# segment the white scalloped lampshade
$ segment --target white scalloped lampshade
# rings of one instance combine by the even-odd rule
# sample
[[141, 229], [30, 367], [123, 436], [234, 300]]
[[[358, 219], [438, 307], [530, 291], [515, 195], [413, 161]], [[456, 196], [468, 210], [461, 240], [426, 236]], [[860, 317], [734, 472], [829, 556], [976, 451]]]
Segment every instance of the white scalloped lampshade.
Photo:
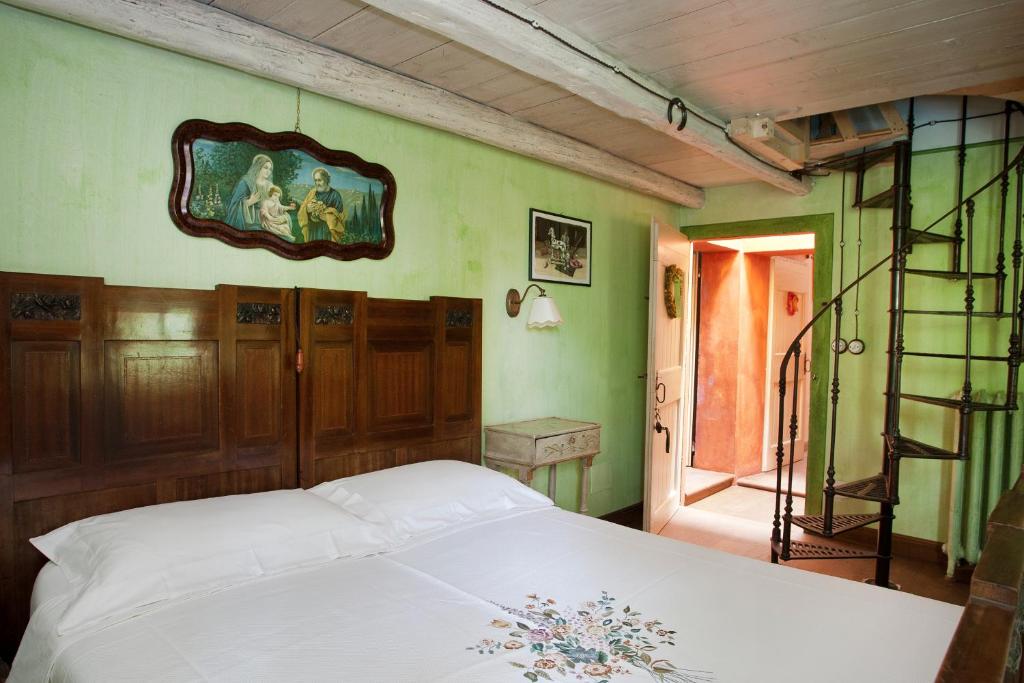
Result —
[[540, 295], [533, 300], [528, 321], [528, 327], [532, 328], [553, 327], [562, 324], [563, 320], [557, 307], [554, 301], [551, 297], [544, 295]]

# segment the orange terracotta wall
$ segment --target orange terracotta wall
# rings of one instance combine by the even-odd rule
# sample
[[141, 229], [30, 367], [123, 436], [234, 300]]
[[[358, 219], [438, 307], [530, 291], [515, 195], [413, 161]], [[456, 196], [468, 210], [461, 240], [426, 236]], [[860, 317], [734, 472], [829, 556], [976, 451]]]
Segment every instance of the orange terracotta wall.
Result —
[[696, 435], [694, 464], [697, 468], [723, 472], [733, 472], [735, 467], [735, 454], [737, 369], [739, 297], [741, 258], [739, 252], [706, 252], [702, 257], [698, 367], [698, 380], [696, 396]]
[[769, 274], [769, 257], [731, 252], [705, 252], [702, 266], [700, 344], [698, 359], [696, 442], [694, 465], [701, 469], [734, 473], [740, 476], [760, 471], [763, 428]]
[[740, 476], [761, 472], [765, 401], [765, 394], [770, 271], [770, 257], [762, 255], [745, 255], [742, 260], [744, 266], [740, 290], [740, 308], [738, 336], [736, 460], [735, 473]]

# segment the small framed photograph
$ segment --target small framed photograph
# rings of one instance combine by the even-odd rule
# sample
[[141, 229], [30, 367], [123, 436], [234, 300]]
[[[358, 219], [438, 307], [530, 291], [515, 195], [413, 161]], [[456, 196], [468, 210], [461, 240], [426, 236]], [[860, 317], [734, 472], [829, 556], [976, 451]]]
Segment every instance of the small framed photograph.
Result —
[[592, 226], [591, 222], [558, 214], [530, 209], [530, 235], [529, 280], [591, 286]]

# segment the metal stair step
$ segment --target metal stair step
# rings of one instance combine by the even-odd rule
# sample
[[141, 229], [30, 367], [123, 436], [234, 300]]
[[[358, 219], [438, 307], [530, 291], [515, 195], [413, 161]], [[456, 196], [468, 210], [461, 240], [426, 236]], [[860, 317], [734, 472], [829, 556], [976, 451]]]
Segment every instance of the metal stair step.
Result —
[[[909, 356], [935, 358], [961, 360], [966, 360], [966, 354], [958, 354], [923, 352], [904, 351], [903, 356]], [[977, 361], [1008, 362], [1008, 356], [971, 355], [971, 361]]]
[[889, 188], [871, 197], [862, 200], [853, 204], [853, 208], [892, 208], [894, 204], [895, 194], [894, 186]]
[[908, 241], [912, 241], [914, 245], [925, 244], [955, 244], [964, 240], [950, 235], [910, 228], [907, 231]]
[[[913, 401], [956, 409], [960, 409], [961, 403], [959, 399], [953, 399], [920, 395], [901, 393], [900, 398]], [[977, 402], [972, 402], [971, 405], [972, 412], [990, 412], [1011, 411], [1016, 410], [1016, 406], [1012, 405], [996, 404]]]
[[[879, 557], [873, 550], [831, 545], [822, 543], [798, 541], [791, 541], [789, 545], [789, 554], [788, 561], [824, 559], [871, 559]], [[773, 542], [772, 547], [781, 557], [782, 554], [782, 543]]]
[[[913, 269], [907, 268], [904, 272], [909, 275], [917, 275], [951, 280], [956, 281], [967, 279], [968, 275], [966, 271], [955, 271], [928, 269]], [[995, 278], [996, 274], [991, 272], [975, 272], [971, 274], [973, 279], [990, 279]]]
[[825, 515], [805, 515], [792, 517], [792, 523], [810, 533], [827, 537], [833, 537], [843, 533], [878, 521], [884, 518], [879, 514], [843, 514], [833, 515], [831, 533], [825, 533]]
[[868, 478], [842, 484], [835, 486], [833, 490], [835, 494], [845, 497], [878, 502], [889, 502], [887, 481], [885, 475], [879, 474]]
[[906, 458], [950, 460], [966, 460], [966, 457], [962, 457], [956, 452], [947, 450], [905, 437], [893, 437], [886, 435], [887, 440], [889, 440], [890, 446], [896, 456]]
[[[966, 317], [966, 311], [932, 310], [904, 310], [904, 315], [928, 315], [945, 316]], [[994, 318], [999, 319], [1014, 317], [1014, 312], [998, 312], [976, 311], [972, 313], [972, 317], [981, 318]]]

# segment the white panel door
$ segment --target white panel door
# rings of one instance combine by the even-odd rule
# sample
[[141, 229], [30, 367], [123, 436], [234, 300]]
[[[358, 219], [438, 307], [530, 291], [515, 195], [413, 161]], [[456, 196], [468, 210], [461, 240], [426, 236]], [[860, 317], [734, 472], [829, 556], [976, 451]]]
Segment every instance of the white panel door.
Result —
[[[683, 378], [692, 377], [687, 368], [692, 361], [687, 354], [692, 308], [690, 299], [692, 248], [687, 238], [676, 229], [651, 219], [651, 268], [650, 272], [647, 389], [647, 432], [645, 450], [645, 470], [644, 529], [658, 534], [679, 507], [683, 485], [682, 453], [688, 452], [691, 427], [690, 413], [692, 382]], [[669, 317], [664, 294], [666, 268], [673, 264], [683, 272], [678, 293], [678, 317]]]
[[[777, 441], [779, 429], [779, 374], [781, 364], [790, 344], [810, 319], [813, 312], [812, 284], [813, 280], [813, 262], [810, 258], [777, 256], [771, 258], [771, 296], [769, 308], [769, 360], [765, 424], [765, 435], [762, 469], [766, 471], [775, 469], [777, 462]], [[807, 334], [801, 342], [801, 355], [797, 372], [798, 428], [794, 460], [799, 461], [806, 457], [809, 421], [809, 384], [807, 380], [811, 364], [811, 335]], [[787, 369], [787, 390], [784, 416], [787, 426], [792, 413], [793, 369], [792, 362]], [[789, 449], [788, 426], [784, 434], [785, 453], [788, 461]]]

